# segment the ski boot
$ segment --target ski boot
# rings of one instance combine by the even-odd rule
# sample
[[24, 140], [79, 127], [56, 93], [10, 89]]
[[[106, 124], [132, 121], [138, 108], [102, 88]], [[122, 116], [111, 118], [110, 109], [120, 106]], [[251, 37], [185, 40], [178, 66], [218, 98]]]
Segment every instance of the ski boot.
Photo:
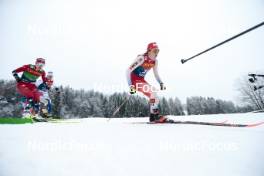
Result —
[[154, 114], [150, 114], [149, 122], [150, 121], [152, 123], [166, 123], [167, 121], [167, 117], [163, 116], [164, 115]]
[[22, 97], [21, 104], [23, 109], [22, 112], [22, 118], [31, 118], [32, 104], [32, 99], [27, 99], [26, 97]]
[[38, 114], [36, 114], [31, 118], [35, 121], [38, 122], [47, 122], [47, 119], [43, 117]]
[[48, 114], [47, 105], [46, 107], [44, 103], [40, 103], [39, 110], [39, 115], [44, 118], [46, 118], [50, 117], [49, 112]]
[[31, 111], [29, 106], [26, 106], [23, 111], [22, 116], [22, 118], [31, 118]]
[[163, 123], [167, 122], [167, 117], [162, 115], [159, 115], [159, 113], [158, 109], [154, 109], [153, 112], [155, 113], [150, 113], [149, 121], [152, 123]]

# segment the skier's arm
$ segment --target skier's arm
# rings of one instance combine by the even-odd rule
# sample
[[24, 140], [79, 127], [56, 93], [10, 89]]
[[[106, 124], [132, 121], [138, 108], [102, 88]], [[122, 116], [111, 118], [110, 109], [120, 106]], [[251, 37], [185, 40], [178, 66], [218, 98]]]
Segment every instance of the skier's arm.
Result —
[[126, 74], [127, 72], [127, 77], [128, 85], [130, 86], [132, 85], [131, 78], [131, 73], [139, 66], [143, 64], [144, 60], [144, 56], [140, 55], [139, 55], [130, 67], [128, 68]]
[[21, 81], [21, 79], [18, 75], [18, 73], [26, 71], [28, 67], [28, 65], [24, 65], [24, 66], [18, 68], [12, 71], [12, 73], [17, 82]]
[[38, 79], [35, 84], [37, 86], [35, 87], [39, 87], [43, 82], [42, 80]]
[[46, 85], [47, 80], [45, 71], [43, 71], [42, 75], [41, 75], [43, 83], [45, 83]]
[[153, 69], [154, 75], [158, 83], [161, 84], [163, 83], [159, 75], [158, 70], [158, 61], [157, 59], [155, 65]]
[[13, 72], [18, 73], [22, 72], [27, 70], [29, 66], [28, 65], [24, 65], [24, 66], [18, 68], [13, 71]]
[[158, 72], [158, 62], [157, 59], [155, 65], [153, 69], [154, 75], [157, 81], [160, 85], [160, 89], [163, 90], [167, 89], [166, 88], [164, 85], [164, 84], [161, 79]]

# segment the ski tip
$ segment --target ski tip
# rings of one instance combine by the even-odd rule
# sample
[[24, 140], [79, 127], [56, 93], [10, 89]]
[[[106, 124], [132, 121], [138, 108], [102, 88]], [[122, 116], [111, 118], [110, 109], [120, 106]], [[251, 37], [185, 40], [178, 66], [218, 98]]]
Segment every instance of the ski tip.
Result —
[[220, 123], [224, 123], [223, 124], [228, 122], [228, 120], [226, 120]]
[[258, 122], [260, 123], [256, 123], [247, 125], [247, 127], [254, 127], [259, 126], [263, 124], [264, 124], [264, 122]]

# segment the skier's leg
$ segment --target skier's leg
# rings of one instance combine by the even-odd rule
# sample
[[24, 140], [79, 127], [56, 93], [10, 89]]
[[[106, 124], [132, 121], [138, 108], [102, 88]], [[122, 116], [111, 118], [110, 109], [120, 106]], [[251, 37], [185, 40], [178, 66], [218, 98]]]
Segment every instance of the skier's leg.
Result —
[[18, 93], [24, 97], [25, 97], [24, 100], [24, 110], [23, 115], [24, 113], [24, 112], [34, 116], [35, 112], [34, 111], [34, 105], [33, 100], [34, 94], [32, 89], [33, 85], [34, 84], [22, 82], [19, 82], [17, 85], [17, 89]]
[[157, 93], [157, 89], [156, 89], [149, 85], [151, 88], [149, 94], [150, 92], [149, 106], [150, 104], [150, 116], [149, 121], [151, 122], [155, 122], [162, 123], [166, 121], [166, 117], [165, 117], [161, 115], [160, 116], [159, 105], [159, 99]]
[[34, 95], [33, 99], [35, 103], [35, 114], [39, 114], [37, 116], [38, 119], [42, 119], [42, 117], [46, 117], [47, 115], [47, 107], [48, 101], [43, 94], [43, 92], [39, 91], [35, 85], [33, 88], [32, 86], [33, 97]]
[[49, 114], [51, 114], [52, 107], [51, 102], [50, 98], [49, 100], [48, 98], [48, 102], [47, 109]]
[[30, 105], [28, 99], [24, 96], [23, 95], [20, 99], [20, 102], [22, 110], [21, 113], [22, 111], [22, 118], [30, 118], [31, 116], [30, 109]]
[[33, 94], [33, 98], [35, 102], [39, 102], [44, 104], [45, 106], [49, 103], [48, 102], [44, 95], [43, 96], [43, 92], [40, 91], [36, 88], [38, 87], [34, 87], [32, 91]]
[[160, 115], [159, 112], [159, 99], [157, 93], [158, 89], [157, 89], [149, 84], [144, 80], [140, 80], [142, 81], [137, 81], [135, 85], [138, 91], [142, 92], [145, 95], [149, 98], [150, 113], [150, 117], [149, 119], [152, 123], [153, 121], [157, 122], [161, 122], [159, 123], [165, 122], [166, 118], [165, 117]]
[[152, 86], [145, 81], [141, 81], [143, 82], [137, 83], [137, 90], [141, 92], [149, 98], [150, 112], [152, 114], [159, 114], [158, 106], [159, 102], [159, 99], [156, 92], [157, 92], [156, 88]]
[[32, 98], [34, 97], [33, 90], [32, 92], [32, 87], [30, 83], [19, 82], [17, 85], [17, 90], [19, 94], [27, 98], [27, 99]]

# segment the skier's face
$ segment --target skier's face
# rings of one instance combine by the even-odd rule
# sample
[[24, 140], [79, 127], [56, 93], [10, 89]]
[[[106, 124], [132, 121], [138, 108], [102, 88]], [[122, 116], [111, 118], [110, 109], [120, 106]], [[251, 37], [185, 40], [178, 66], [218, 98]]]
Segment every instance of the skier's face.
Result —
[[50, 87], [53, 85], [53, 81], [48, 79], [47, 82], [47, 86]]
[[151, 49], [149, 52], [149, 57], [153, 59], [155, 59], [157, 56], [159, 52], [159, 49], [157, 48], [153, 48], [155, 49]]
[[36, 64], [36, 69], [38, 70], [42, 69], [45, 65], [44, 63], [38, 62]]

